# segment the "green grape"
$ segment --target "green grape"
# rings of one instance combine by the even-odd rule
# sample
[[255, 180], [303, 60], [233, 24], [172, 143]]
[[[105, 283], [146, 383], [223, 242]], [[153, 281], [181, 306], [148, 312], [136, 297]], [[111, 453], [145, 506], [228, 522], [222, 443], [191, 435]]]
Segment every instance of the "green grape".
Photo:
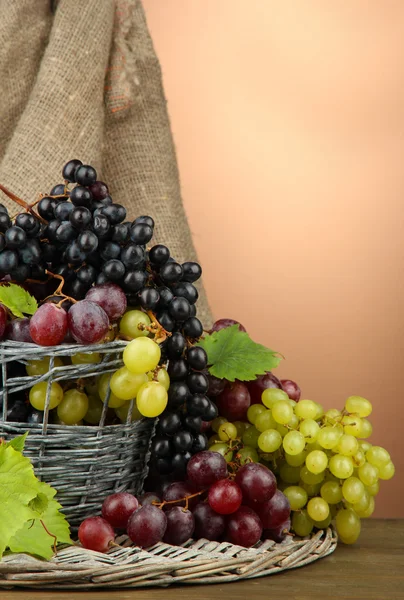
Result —
[[279, 432], [282, 438], [290, 431], [288, 427], [284, 425], [278, 424], [277, 423], [275, 429]]
[[288, 464], [292, 466], [301, 466], [305, 463], [306, 455], [307, 457], [307, 452], [308, 451], [304, 450], [300, 453], [295, 455], [290, 455], [287, 453], [285, 453], [285, 459]]
[[379, 468], [379, 472], [378, 475], [380, 479], [385, 480], [389, 480], [394, 476], [395, 472], [395, 467], [392, 461], [391, 461]]
[[313, 521], [309, 516], [306, 509], [293, 513], [292, 520], [292, 529], [297, 535], [301, 537], [305, 537], [309, 535], [312, 531], [314, 525]]
[[361, 481], [366, 485], [370, 486], [374, 484], [378, 481], [379, 474], [379, 470], [374, 466], [367, 462], [365, 464], [358, 468], [358, 475]]
[[295, 484], [299, 482], [300, 478], [300, 467], [293, 467], [284, 462], [279, 469], [279, 475], [282, 481], [289, 484]]
[[[30, 389], [29, 396], [29, 400], [32, 406], [37, 410], [44, 411], [45, 407], [48, 383], [45, 381], [36, 384]], [[50, 394], [49, 411], [55, 408], [63, 401], [63, 390], [57, 382], [53, 382], [50, 386]]]
[[151, 371], [147, 373], [148, 380], [153, 381], [151, 380], [158, 381], [168, 392], [168, 390], [170, 386], [170, 379], [167, 370], [164, 368], [159, 368], [157, 372], [157, 376], [155, 376], [155, 371]]
[[227, 463], [230, 463], [233, 459], [233, 453], [229, 447], [228, 444], [222, 443], [215, 443], [209, 447], [209, 451], [216, 452], [220, 453], [225, 459]]
[[100, 421], [103, 409], [103, 404], [98, 395], [88, 395], [88, 408], [83, 420], [91, 425], [98, 425]]
[[315, 418], [317, 420], [321, 418], [324, 414], [324, 410], [323, 406], [319, 403], [316, 402], [317, 410], [317, 414]]
[[342, 414], [340, 410], [336, 409], [331, 409], [325, 412], [325, 414], [326, 420], [331, 423], [329, 424], [334, 424], [340, 421], [342, 417]]
[[[307, 467], [306, 465], [305, 465], [300, 468], [300, 477], [303, 482], [308, 484], [311, 485], [321, 483], [324, 479], [324, 472], [316, 473], [311, 472]], [[307, 462], [307, 457], [306, 460]]]
[[304, 450], [305, 446], [305, 441], [304, 437], [300, 432], [296, 431], [289, 431], [285, 436], [283, 440], [283, 447], [286, 452], [291, 455], [295, 455], [300, 454]]
[[79, 353], [72, 356], [71, 359], [72, 364], [76, 365], [85, 364], [96, 364], [101, 362], [102, 358], [101, 354], [99, 353]]
[[294, 409], [297, 404], [297, 402], [291, 399], [289, 399], [288, 401], [289, 405], [292, 407], [293, 411]]
[[253, 404], [248, 408], [247, 412], [247, 416], [248, 420], [251, 424], [255, 425], [255, 422], [259, 415], [265, 412], [267, 412], [266, 411], [265, 407], [260, 404]]
[[341, 487], [337, 481], [327, 481], [322, 484], [320, 492], [322, 498], [329, 504], [337, 504], [342, 501], [342, 491]]
[[342, 486], [342, 492], [344, 497], [349, 503], [354, 504], [360, 501], [365, 493], [365, 488], [363, 483], [357, 477], [351, 476], [345, 480]]
[[93, 396], [98, 396], [98, 391], [99, 377], [88, 377], [84, 380], [84, 384], [85, 390], [88, 396], [92, 395]]
[[115, 413], [122, 423], [127, 423], [130, 406], [132, 403], [132, 409], [131, 413], [130, 422], [136, 421], [142, 419], [143, 417], [139, 411], [137, 406], [136, 401], [131, 402], [130, 400], [121, 406], [115, 409]]
[[149, 338], [145, 337], [138, 337], [130, 342], [123, 351], [123, 360], [126, 367], [134, 374], [143, 373], [153, 370], [157, 367], [161, 356], [161, 351], [159, 345]]
[[343, 417], [341, 422], [344, 428], [344, 433], [350, 435], [357, 437], [361, 437], [362, 425], [362, 421], [360, 417], [351, 415], [347, 415]]
[[323, 520], [319, 521], [312, 521], [314, 522], [314, 526], [319, 529], [327, 529], [331, 523], [333, 518], [332, 514], [331, 513], [331, 508], [330, 506], [330, 511], [328, 517]]
[[217, 434], [213, 434], [208, 440], [208, 445], [211, 445], [216, 443], [220, 443], [220, 441]]
[[[255, 426], [261, 433], [269, 429], [276, 429], [276, 422], [272, 415], [272, 410], [265, 410], [260, 413], [257, 417], [255, 421]], [[252, 405], [255, 406], [257, 405]]]
[[364, 493], [356, 503], [352, 503], [349, 507], [354, 509], [357, 514], [362, 512], [366, 510], [369, 506], [370, 498], [371, 497], [369, 493], [365, 488], [365, 485], [364, 488]]
[[378, 493], [380, 488], [380, 484], [378, 480], [377, 482], [372, 485], [368, 486], [365, 486], [365, 488], [370, 495], [371, 496], [376, 496]]
[[320, 432], [320, 428], [318, 424], [315, 420], [311, 419], [306, 419], [301, 422], [298, 430], [302, 433], [305, 438], [306, 443], [311, 443], [316, 441], [319, 433]]
[[373, 445], [369, 442], [365, 441], [359, 441], [359, 445], [361, 450], [366, 454], [366, 453], [372, 446]]
[[389, 452], [383, 448], [379, 446], [372, 446], [366, 453], [366, 460], [371, 464], [376, 467], [380, 469], [388, 463], [391, 462], [391, 458]]
[[342, 430], [338, 428], [330, 426], [325, 427], [320, 429], [319, 433], [318, 431], [317, 441], [322, 448], [327, 449], [332, 449], [336, 447], [339, 441], [343, 434]]
[[135, 398], [141, 386], [149, 380], [146, 374], [135, 374], [130, 372], [126, 367], [122, 367], [113, 374], [110, 381], [111, 392], [118, 398], [127, 401]]
[[359, 449], [352, 457], [353, 458], [353, 462], [355, 467], [359, 467], [366, 463], [366, 459], [365, 455], [363, 451]]
[[139, 310], [128, 310], [123, 316], [120, 322], [120, 333], [127, 337], [132, 338], [146, 337], [149, 335], [149, 331], [144, 327], [149, 327], [151, 323], [149, 316], [145, 313]]
[[230, 423], [224, 423], [219, 427], [218, 432], [217, 431], [220, 440], [225, 441], [233, 440], [237, 438], [237, 429], [233, 424], [229, 422]]
[[[108, 391], [110, 386], [110, 382], [111, 376], [109, 373], [105, 373], [99, 378], [98, 389], [98, 393], [101, 400], [104, 403], [107, 397]], [[123, 405], [126, 401], [123, 399], [119, 398], [113, 394], [111, 389], [108, 403], [108, 407], [113, 408], [117, 408]]]
[[373, 513], [375, 508], [375, 502], [374, 497], [370, 496], [369, 503], [367, 508], [363, 510], [357, 509], [359, 510], [355, 511], [358, 517], [362, 518], [366, 518], [370, 517]]
[[299, 484], [307, 493], [309, 497], [319, 496], [320, 491], [322, 483], [310, 484], [305, 483], [301, 481], [300, 480]]
[[346, 544], [351, 544], [355, 543], [358, 538], [360, 534], [361, 527], [360, 520], [358, 516], [353, 509], [342, 509], [337, 513], [336, 520], [336, 524], [337, 532], [340, 538], [340, 540]]
[[321, 521], [326, 520], [330, 513], [329, 504], [321, 497], [313, 497], [308, 501], [307, 506], [307, 511], [310, 518], [314, 521]]
[[[143, 416], [151, 418], [159, 416], [163, 412], [167, 405], [168, 397], [167, 392], [161, 384], [155, 381], [149, 381], [141, 386], [137, 394], [137, 406], [139, 411]], [[135, 341], [145, 340], [149, 338], [138, 338]]]
[[242, 440], [243, 444], [254, 448], [255, 450], [258, 446], [258, 440], [261, 434], [260, 433], [254, 426], [252, 426], [246, 430], [242, 437]]
[[89, 405], [88, 396], [77, 389], [70, 389], [64, 393], [63, 399], [57, 407], [57, 412], [59, 419], [67, 425], [73, 425], [82, 420], [85, 416], [88, 410]]
[[[50, 368], [50, 357], [46, 356], [41, 359], [28, 361], [26, 367], [26, 371], [28, 375], [33, 376], [43, 375], [48, 373]], [[64, 365], [60, 357], [54, 357], [54, 367], [60, 367]]]
[[343, 434], [340, 439], [335, 451], [336, 452], [345, 456], [352, 456], [357, 453], [359, 449], [359, 445], [358, 441], [355, 437], [351, 435]]
[[345, 408], [347, 412], [356, 414], [360, 417], [365, 417], [369, 416], [372, 412], [372, 404], [366, 399], [362, 397], [358, 396], [350, 396], [345, 403]]
[[280, 400], [273, 405], [272, 410], [272, 415], [275, 421], [280, 424], [285, 425], [290, 421], [293, 415], [293, 409], [286, 400]]
[[262, 402], [266, 407], [270, 409], [279, 401], [288, 401], [289, 397], [286, 392], [277, 388], [268, 388], [263, 391], [261, 398]]
[[295, 413], [299, 418], [304, 419], [316, 419], [318, 411], [318, 407], [316, 403], [311, 400], [300, 400], [295, 408]]
[[362, 425], [361, 432], [359, 436], [360, 438], [364, 439], [368, 438], [372, 435], [373, 431], [373, 427], [369, 420], [362, 418]]
[[327, 469], [325, 473], [324, 480], [325, 481], [337, 481], [339, 484], [339, 479], [328, 470], [330, 469]]
[[302, 509], [307, 503], [308, 499], [308, 495], [306, 491], [302, 487], [298, 486], [288, 486], [282, 491], [288, 499], [290, 504], [291, 509], [293, 511]]
[[305, 463], [308, 470], [313, 474], [319, 474], [323, 472], [326, 468], [328, 464], [328, 458], [325, 452], [321, 450], [314, 450], [307, 455]]
[[247, 428], [247, 424], [241, 421], [234, 421], [233, 424], [236, 428], [237, 432], [237, 438], [241, 438], [243, 434], [246, 430]]
[[300, 419], [294, 414], [292, 414], [292, 416], [290, 420], [287, 424], [287, 427], [290, 428], [294, 429], [298, 429], [300, 423]]
[[336, 454], [330, 458], [329, 463], [329, 468], [332, 474], [336, 477], [340, 479], [346, 479], [352, 475], [354, 469], [353, 465], [353, 461], [351, 457], [345, 456], [340, 454]]
[[277, 450], [281, 447], [282, 443], [282, 438], [281, 434], [277, 431], [273, 429], [268, 429], [260, 434], [258, 438], [258, 446], [260, 450], [267, 453], [271, 453]]
[[212, 422], [211, 427], [213, 431], [217, 433], [221, 425], [228, 422], [226, 418], [222, 417], [216, 417]]
[[241, 465], [248, 464], [246, 463], [253, 462], [258, 463], [259, 461], [259, 456], [257, 452], [254, 448], [246, 446], [245, 446], [239, 450], [236, 455]]

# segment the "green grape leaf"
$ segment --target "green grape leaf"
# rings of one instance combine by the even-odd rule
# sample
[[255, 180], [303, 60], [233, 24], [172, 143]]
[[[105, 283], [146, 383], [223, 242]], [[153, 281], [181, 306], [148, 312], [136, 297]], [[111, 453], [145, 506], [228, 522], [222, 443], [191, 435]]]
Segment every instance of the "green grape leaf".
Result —
[[35, 514], [28, 505], [38, 495], [40, 483], [35, 476], [31, 462], [19, 452], [12, 447], [2, 443], [0, 446], [0, 559], [10, 540], [17, 531], [22, 528], [27, 521], [35, 517]]
[[49, 501], [47, 496], [43, 493], [39, 493], [36, 497], [30, 501], [28, 505], [31, 510], [37, 515], [37, 518], [41, 518], [49, 505]]
[[208, 357], [209, 371], [213, 376], [233, 382], [235, 379], [243, 381], [248, 381], [253, 380], [258, 376], [277, 367], [281, 359], [277, 353], [251, 340], [248, 334], [239, 330], [238, 325], [234, 325], [207, 336], [198, 343], [206, 352]]
[[39, 493], [34, 502], [42, 509], [44, 505], [43, 497], [47, 503], [45, 508], [41, 512], [40, 517], [25, 523], [22, 528], [17, 531], [9, 541], [9, 547], [12, 552], [23, 552], [33, 554], [49, 560], [54, 554], [54, 543], [59, 544], [63, 543], [72, 544], [68, 522], [60, 511], [61, 506], [54, 498], [57, 491], [44, 482], [38, 482], [39, 486]]
[[26, 314], [33, 315], [38, 308], [38, 305], [36, 299], [20, 286], [15, 284], [8, 284], [6, 285], [0, 285], [0, 302], [10, 310], [14, 316], [22, 318]]
[[16, 437], [9, 441], [6, 445], [8, 447], [12, 447], [16, 450], [20, 452], [23, 452], [25, 445], [25, 443], [28, 433], [27, 431], [24, 435]]

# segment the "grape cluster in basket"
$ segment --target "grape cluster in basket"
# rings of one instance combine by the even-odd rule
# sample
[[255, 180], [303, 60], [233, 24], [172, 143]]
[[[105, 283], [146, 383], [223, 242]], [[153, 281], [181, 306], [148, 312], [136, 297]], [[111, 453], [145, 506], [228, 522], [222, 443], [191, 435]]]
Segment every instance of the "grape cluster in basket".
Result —
[[115, 543], [115, 529], [125, 531], [134, 544], [143, 548], [148, 548], [161, 541], [175, 545], [181, 545], [191, 538], [213, 540], [224, 540], [245, 547], [251, 547], [261, 539], [270, 539], [280, 543], [290, 530], [290, 505], [285, 495], [277, 489], [276, 478], [268, 468], [261, 464], [253, 463], [242, 466], [236, 463], [229, 466], [221, 454], [216, 452], [202, 451], [191, 458], [187, 467], [187, 480], [170, 484], [165, 490], [161, 498], [154, 493], [145, 493], [138, 499], [127, 493], [117, 493], [106, 498], [102, 508], [102, 517], [91, 517], [83, 521], [79, 529], [78, 536], [82, 545], [88, 549], [105, 552]]

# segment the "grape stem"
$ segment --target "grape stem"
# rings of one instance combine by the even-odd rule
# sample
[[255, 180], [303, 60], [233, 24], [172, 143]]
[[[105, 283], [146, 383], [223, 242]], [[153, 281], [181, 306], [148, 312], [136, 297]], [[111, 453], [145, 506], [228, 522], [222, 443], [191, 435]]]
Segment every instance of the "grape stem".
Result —
[[188, 510], [188, 506], [189, 500], [195, 497], [197, 497], [205, 493], [206, 490], [202, 490], [200, 491], [195, 493], [175, 500], [158, 502], [154, 501], [151, 503], [161, 509], [166, 505], [169, 504], [175, 504], [179, 502], [185, 501], [185, 507], [183, 508], [183, 512], [187, 511]]
[[61, 280], [61, 282], [55, 291], [50, 295], [45, 298], [44, 302], [49, 298], [56, 296], [62, 296], [62, 300], [54, 305], [61, 308], [64, 301], [67, 300], [71, 301], [74, 305], [78, 301], [62, 292], [65, 282], [63, 276], [53, 273], [46, 269], [46, 274], [54, 278]]
[[57, 537], [48, 530], [45, 524], [41, 518], [40, 521], [40, 522], [42, 526], [48, 535], [53, 538], [53, 546], [54, 554], [58, 553], [57, 552]]
[[0, 190], [6, 195], [14, 202], [26, 210], [26, 211], [31, 213], [43, 223], [47, 223], [48, 222], [39, 215], [33, 211], [32, 206], [17, 196], [0, 183]]
[[154, 339], [155, 343], [159, 344], [163, 342], [172, 335], [170, 332], [166, 331], [163, 327], [158, 321], [155, 314], [150, 310], [145, 312], [151, 320], [151, 325], [145, 328], [155, 335]]

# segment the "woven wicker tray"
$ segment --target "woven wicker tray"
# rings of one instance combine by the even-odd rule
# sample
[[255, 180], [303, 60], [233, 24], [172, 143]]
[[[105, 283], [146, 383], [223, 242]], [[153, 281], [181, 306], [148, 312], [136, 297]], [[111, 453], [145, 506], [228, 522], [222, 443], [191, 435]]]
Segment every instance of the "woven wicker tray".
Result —
[[177, 584], [223, 583], [269, 575], [289, 569], [303, 566], [329, 555], [336, 549], [337, 537], [332, 527], [318, 532], [307, 538], [287, 537], [280, 545], [268, 540], [260, 543], [254, 548], [247, 549], [227, 543], [210, 542], [206, 540], [190, 541], [181, 547], [160, 543], [147, 551], [134, 547], [125, 535], [117, 540], [121, 547], [115, 547], [107, 554], [102, 554], [74, 546], [63, 549], [49, 562], [41, 561], [26, 555], [5, 555], [0, 563], [0, 588], [25, 587], [41, 589], [72, 589], [81, 590], [97, 588], [120, 588], [161, 587]]

